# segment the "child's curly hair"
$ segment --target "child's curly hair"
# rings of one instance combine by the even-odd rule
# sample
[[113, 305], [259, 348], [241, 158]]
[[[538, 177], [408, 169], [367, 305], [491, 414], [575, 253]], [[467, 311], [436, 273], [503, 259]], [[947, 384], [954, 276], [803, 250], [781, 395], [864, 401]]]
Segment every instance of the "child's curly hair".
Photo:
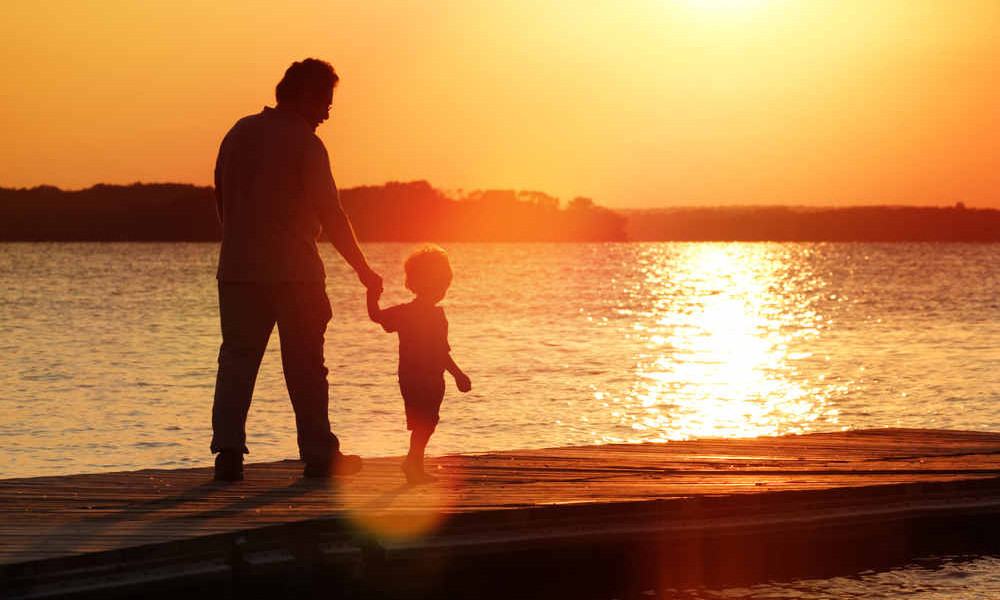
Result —
[[434, 245], [426, 245], [413, 252], [405, 261], [404, 266], [406, 276], [405, 287], [417, 295], [442, 296], [450, 285], [453, 275], [447, 253], [441, 247]]

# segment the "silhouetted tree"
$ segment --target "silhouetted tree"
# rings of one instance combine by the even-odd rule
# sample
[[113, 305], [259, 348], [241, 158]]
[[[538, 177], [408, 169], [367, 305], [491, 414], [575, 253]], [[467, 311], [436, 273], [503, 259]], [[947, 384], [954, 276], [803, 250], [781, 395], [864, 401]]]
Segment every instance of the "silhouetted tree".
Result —
[[[558, 199], [538, 191], [477, 190], [451, 198], [424, 180], [342, 189], [342, 201], [362, 241], [595, 241], [648, 240], [729, 241], [949, 241], [1000, 242], [1000, 211], [969, 208], [960, 202], [946, 208], [872, 206], [831, 209], [768, 207], [695, 208], [615, 212], [597, 205], [591, 198], [575, 197], [561, 210]], [[212, 188], [180, 184], [136, 184], [127, 186], [99, 185], [81, 191], [63, 191], [49, 185], [26, 189], [0, 189], [0, 240], [135, 241], [215, 241], [221, 236]]]
[[[537, 191], [483, 190], [470, 192], [457, 199], [450, 198], [424, 181], [389, 182], [382, 186], [366, 186], [341, 190], [341, 200], [362, 241], [600, 241], [624, 239], [624, 218], [594, 205], [561, 211], [558, 199]], [[0, 240], [219, 240], [220, 233], [212, 188], [173, 184], [137, 184], [129, 186], [102, 185], [68, 193], [48, 185], [26, 190], [0, 189]]]

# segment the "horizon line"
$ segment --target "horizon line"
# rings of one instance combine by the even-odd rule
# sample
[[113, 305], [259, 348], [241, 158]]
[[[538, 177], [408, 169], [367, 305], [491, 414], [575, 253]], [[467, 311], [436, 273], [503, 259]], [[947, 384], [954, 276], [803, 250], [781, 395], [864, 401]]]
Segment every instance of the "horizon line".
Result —
[[[950, 209], [961, 208], [967, 210], [1000, 210], [1000, 205], [973, 205], [964, 200], [957, 200], [949, 204], [910, 204], [888, 203], [828, 204], [777, 203], [681, 204], [612, 206], [594, 201], [596, 205], [610, 210], [625, 211], [690, 210], [709, 209], [764, 209], [779, 208], [813, 210], [863, 208], [925, 208]], [[82, 192], [99, 187], [173, 186], [183, 186], [207, 189], [214, 189], [214, 185], [175, 181], [137, 181], [129, 183], [116, 183], [98, 182], [85, 187], [64, 188], [57, 185], [44, 183], [31, 186], [8, 187], [0, 183], [0, 190], [19, 191], [31, 191], [43, 188], [49, 188], [66, 193]], [[362, 184], [337, 188], [342, 191], [368, 187], [384, 187], [391, 183], [408, 184], [424, 182], [451, 200], [458, 201], [463, 199], [449, 196], [446, 189], [434, 186], [428, 179], [414, 179], [409, 181], [395, 180], [387, 180], [380, 184]], [[516, 192], [539, 191], [535, 190], [508, 188], [453, 188], [458, 190], [479, 191], [512, 191]], [[562, 198], [551, 196], [561, 202]]]

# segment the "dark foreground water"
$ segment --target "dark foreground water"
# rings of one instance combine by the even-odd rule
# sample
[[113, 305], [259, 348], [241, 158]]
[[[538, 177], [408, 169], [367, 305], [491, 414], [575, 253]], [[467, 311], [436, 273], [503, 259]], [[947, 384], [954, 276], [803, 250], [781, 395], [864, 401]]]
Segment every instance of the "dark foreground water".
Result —
[[650, 589], [641, 594], [643, 598], [681, 600], [778, 600], [791, 599], [896, 600], [904, 598], [910, 600], [995, 600], [1000, 598], [1000, 556], [944, 556], [920, 559], [902, 567], [885, 571], [868, 571], [849, 576], [820, 579], [807, 579], [791, 582], [759, 584], [747, 587], [714, 589]]

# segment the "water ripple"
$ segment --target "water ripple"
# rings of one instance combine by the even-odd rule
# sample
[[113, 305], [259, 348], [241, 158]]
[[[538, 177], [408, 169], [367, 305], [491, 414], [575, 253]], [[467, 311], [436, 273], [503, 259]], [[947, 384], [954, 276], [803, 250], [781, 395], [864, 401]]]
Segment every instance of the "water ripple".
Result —
[[[450, 381], [440, 427], [429, 447], [431, 454], [623, 441], [665, 441], [701, 436], [750, 436], [882, 426], [943, 427], [1000, 431], [1000, 277], [996, 246], [952, 244], [456, 244], [449, 247], [456, 278], [446, 301], [454, 357], [473, 378], [474, 392], [459, 395]], [[0, 370], [0, 477], [209, 464], [210, 415], [219, 339], [214, 275], [217, 247], [213, 244], [0, 244], [0, 305], [4, 368]], [[326, 337], [331, 386], [331, 420], [346, 449], [369, 456], [405, 453], [408, 438], [395, 376], [396, 342], [366, 318], [362, 292], [345, 265], [324, 248], [334, 315]], [[265, 356], [247, 426], [253, 461], [297, 457], [293, 416], [282, 378], [277, 331]], [[367, 244], [369, 259], [386, 277], [386, 304], [408, 300], [400, 265], [411, 247], [405, 244]]]

